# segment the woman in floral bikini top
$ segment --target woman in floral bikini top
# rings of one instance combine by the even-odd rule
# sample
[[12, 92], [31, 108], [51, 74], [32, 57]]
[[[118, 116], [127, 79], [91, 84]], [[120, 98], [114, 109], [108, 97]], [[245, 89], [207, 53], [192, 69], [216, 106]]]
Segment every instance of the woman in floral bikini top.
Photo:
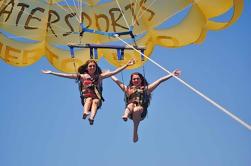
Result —
[[181, 72], [177, 69], [172, 72], [172, 74], [162, 77], [151, 84], [148, 85], [148, 83], [141, 73], [132, 73], [130, 78], [130, 82], [128, 86], [125, 85], [115, 77], [113, 76], [111, 77], [114, 82], [125, 92], [126, 96], [126, 107], [124, 113], [122, 117], [125, 122], [128, 118], [132, 119], [134, 124], [133, 135], [133, 141], [136, 142], [138, 141], [138, 128], [140, 121], [141, 121], [146, 117], [147, 113], [147, 108], [150, 104], [151, 94], [156, 87], [161, 83], [167, 80], [173, 76], [179, 76]]
[[90, 117], [88, 118], [90, 125], [93, 125], [94, 121], [98, 108], [100, 108], [102, 103], [102, 93], [101, 95], [102, 87], [102, 80], [116, 74], [120, 72], [129, 66], [134, 65], [135, 61], [136, 60], [132, 59], [126, 64], [120, 67], [113, 71], [109, 71], [103, 72], [102, 71], [96, 62], [97, 61], [90, 59], [92, 60], [89, 60], [84, 64], [78, 68], [78, 73], [76, 74], [59, 73], [50, 71], [51, 70], [42, 70], [42, 73], [47, 74], [51, 74], [57, 76], [79, 80], [80, 83], [81, 99], [83, 106], [83, 119], [87, 119], [85, 118], [90, 115]]

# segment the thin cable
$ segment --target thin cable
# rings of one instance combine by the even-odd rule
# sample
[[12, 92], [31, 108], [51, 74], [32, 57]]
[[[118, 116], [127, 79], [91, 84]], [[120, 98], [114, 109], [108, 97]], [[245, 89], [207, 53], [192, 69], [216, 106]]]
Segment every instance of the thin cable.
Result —
[[127, 102], [127, 98], [128, 99], [126, 91], [127, 91], [127, 85], [126, 87], [123, 74], [123, 70], [120, 74], [121, 74], [121, 78], [123, 85], [123, 89], [122, 87], [124, 94], [124, 95], [125, 108], [127, 107], [127, 103], [126, 105]]
[[133, 5], [132, 7], [134, 12], [135, 18], [135, 20], [133, 15], [132, 20], [131, 26], [132, 24], [133, 26], [136, 18], [137, 20], [135, 13], [135, 12], [137, 8], [138, 0], [136, 0], [134, 8], [133, 9]]
[[80, 20], [82, 24], [83, 22], [82, 23], [82, 18], [83, 4], [83, 0], [80, 1], [80, 0], [79, 1], [80, 11]]
[[[132, 25], [134, 20], [133, 16], [132, 14], [131, 25]], [[130, 5], [134, 4], [133, 3], [132, 0], [130, 0]], [[132, 8], [133, 11], [133, 6], [131, 6]], [[137, 0], [136, 1], [135, 3], [137, 3]]]
[[[131, 25], [132, 25], [134, 19], [133, 14], [132, 17], [131, 17], [132, 19], [131, 19]], [[133, 3], [132, 0], [130, 0], [130, 5], [132, 5]], [[138, 1], [136, 0], [136, 1]], [[137, 3], [137, 2], [136, 3]]]
[[[73, 8], [72, 10], [70, 6], [67, 1], [68, 0], [65, 0], [67, 6], [73, 14], [74, 13], [75, 13], [73, 10]], [[63, 6], [57, 3], [54, 3], [63, 10], [67, 12], [68, 12]], [[75, 17], [78, 23], [79, 21], [79, 23], [82, 21], [78, 20], [77, 14], [76, 12], [76, 17]]]
[[[140, 16], [139, 15], [140, 13], [142, 9], [142, 7], [140, 4], [140, 9], [136, 15], [136, 19], [135, 21], [134, 19], [133, 27], [135, 25], [136, 21], [137, 20], [138, 20], [141, 18], [145, 12], [147, 10], [155, 3], [156, 3], [157, 0], [152, 1], [147, 7], [146, 10], [144, 10], [141, 14]], [[139, 19], [137, 19], [137, 17], [139, 16], [139, 18]]]
[[116, 37], [121, 41], [127, 45], [129, 47], [133, 49], [139, 53], [153, 63], [164, 71], [171, 75], [179, 81], [190, 89], [197, 94], [219, 109], [220, 110], [235, 120], [248, 129], [251, 130], [251, 126], [249, 124], [242, 120], [240, 118], [229, 111], [222, 106], [217, 103], [199, 91], [181, 79], [173, 74], [173, 73], [169, 71], [153, 60], [145, 55], [143, 53], [136, 49], [128, 43], [122, 39], [118, 36], [114, 36]]
[[[79, 22], [81, 22], [81, 11], [80, 6], [76, 4], [75, 0], [73, 0], [73, 4], [75, 5], [72, 5], [76, 7], [75, 8], [76, 12], [75, 12], [79, 19]], [[78, 12], [77, 11], [79, 11], [79, 15]], [[79, 3], [78, 2], [78, 4], [79, 4]]]
[[[82, 15], [83, 7], [83, 2], [84, 1], [80, 0], [78, 2], [80, 12], [79, 17], [80, 23], [83, 23]], [[79, 35], [79, 44], [82, 44], [82, 40], [83, 36], [84, 35]], [[81, 34], [82, 30], [82, 29], [80, 26], [79, 29], [80, 34]]]
[[117, 6], [118, 6], [123, 17], [128, 28], [129, 30], [130, 28], [130, 27], [128, 23], [122, 10], [118, 1], [116, 0]]
[[[72, 56], [71, 54], [72, 61], [73, 59], [73, 63], [74, 69], [76, 74], [78, 75], [79, 73], [76, 66], [76, 59], [74, 53], [73, 54]], [[77, 76], [76, 83], [78, 81], [78, 77]], [[74, 52], [74, 50], [72, 51]]]
[[76, 65], [76, 62], [75, 58], [75, 57], [71, 59], [73, 59], [73, 63], [75, 71], [75, 73], [78, 73]]

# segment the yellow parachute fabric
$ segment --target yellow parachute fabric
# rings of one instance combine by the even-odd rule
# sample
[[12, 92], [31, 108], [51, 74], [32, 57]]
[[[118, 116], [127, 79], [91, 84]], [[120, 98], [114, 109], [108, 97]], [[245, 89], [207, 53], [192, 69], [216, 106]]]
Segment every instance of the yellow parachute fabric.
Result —
[[[146, 47], [145, 55], [150, 56], [153, 50], [156, 45], [172, 48], [181, 47], [190, 44], [197, 44], [203, 42], [206, 36], [207, 30], [218, 30], [226, 28], [236, 21], [239, 17], [243, 8], [243, 0], [116, 0], [104, 3], [98, 3], [100, 0], [68, 0], [64, 1], [58, 0], [0, 0], [0, 58], [10, 65], [19, 66], [26, 66], [31, 65], [38, 61], [42, 56], [46, 56], [52, 65], [59, 70], [66, 72], [74, 72], [73, 58], [71, 58], [69, 50], [58, 46], [64, 46], [74, 43], [78, 44], [80, 43], [103, 44], [110, 42], [117, 42], [116, 38], [90, 33], [85, 33], [81, 39], [78, 33], [81, 31], [80, 22], [84, 22], [87, 27], [96, 30], [107, 32], [121, 32], [128, 31], [128, 26], [134, 25], [133, 34], [140, 36], [137, 40], [137, 45]], [[119, 66], [126, 62], [132, 57], [136, 57], [136, 64], [132, 68], [140, 67], [142, 63], [140, 54], [135, 51], [125, 51], [124, 60], [118, 61], [117, 52], [113, 50], [105, 49], [98, 49], [99, 58], [103, 57], [113, 65]], [[158, 29], [157, 27], [168, 21], [178, 13], [189, 7], [189, 11], [184, 19], [177, 24], [168, 28], [162, 29]], [[89, 59], [89, 48], [75, 49], [76, 63], [79, 66]], [[231, 19], [226, 22], [217, 22], [212, 19], [223, 15], [231, 9], [233, 9], [233, 13]], [[1, 32], [5, 32], [23, 38], [27, 40], [16, 40]], [[127, 22], [125, 21], [120, 9], [122, 10]], [[124, 39], [128, 39], [128, 36], [120, 36]]]

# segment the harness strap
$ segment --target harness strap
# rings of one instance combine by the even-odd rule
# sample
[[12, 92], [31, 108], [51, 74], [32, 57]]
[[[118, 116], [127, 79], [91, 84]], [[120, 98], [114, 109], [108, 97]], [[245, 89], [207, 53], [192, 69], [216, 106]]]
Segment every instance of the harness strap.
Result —
[[118, 60], [123, 60], [124, 58], [124, 49], [117, 49], [117, 52]]
[[93, 59], [93, 48], [88, 49], [90, 50], [90, 59]]
[[94, 91], [97, 96], [99, 99], [100, 100], [104, 101], [104, 97], [103, 99], [102, 95], [97, 88], [97, 86], [94, 86]]
[[134, 98], [137, 98], [138, 96], [139, 100], [139, 104], [143, 106], [144, 107], [148, 107], [149, 103], [149, 96], [147, 95], [145, 90], [141, 90], [143, 91], [141, 92], [137, 90], [135, 92], [128, 96], [127, 97], [127, 101], [126, 101], [127, 103]]
[[93, 88], [95, 94], [98, 98], [100, 100], [104, 101], [104, 99], [101, 92], [98, 88], [97, 85], [96, 85], [92, 83], [91, 85], [85, 86], [83, 88], [82, 83], [79, 84], [81, 84], [80, 88], [81, 86], [80, 90], [81, 92], [81, 96], [85, 97], [83, 91], [83, 89], [92, 88]]
[[98, 59], [98, 52], [97, 48], [94, 48], [94, 58], [97, 59]]

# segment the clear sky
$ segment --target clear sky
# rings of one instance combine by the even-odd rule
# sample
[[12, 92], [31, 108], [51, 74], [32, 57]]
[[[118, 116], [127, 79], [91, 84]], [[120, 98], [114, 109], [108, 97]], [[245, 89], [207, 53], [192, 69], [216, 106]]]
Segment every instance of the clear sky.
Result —
[[[251, 131], [241, 125], [183, 85], [174, 78], [160, 85], [153, 94], [148, 116], [141, 124], [139, 130], [139, 143], [132, 143], [132, 121], [124, 122], [121, 119], [124, 107], [123, 94], [117, 86], [109, 78], [103, 81], [105, 101], [95, 120], [94, 126], [90, 126], [87, 120], [81, 120], [82, 108], [80, 102], [77, 84], [72, 80], [40, 74], [41, 69], [50, 69], [56, 71], [44, 57], [38, 63], [25, 68], [19, 68], [7, 65], [0, 59], [1, 91], [0, 108], [0, 166], [81, 166], [85, 165], [102, 166], [137, 166], [141, 165], [148, 166], [164, 165], [177, 166], [251, 166]], [[245, 0], [245, 4], [243, 14], [237, 22], [225, 30], [209, 32], [204, 43], [197, 45], [190, 45], [182, 48], [172, 49], [157, 47], [152, 54], [151, 58], [170, 70], [177, 68], [183, 71], [181, 78], [220, 104], [251, 125], [251, 80], [249, 76], [251, 71], [251, 40], [250, 36], [251, 30], [251, 4], [250, 0]], [[148, 81], [152, 82], [166, 73], [150, 62], [145, 64], [145, 74]], [[113, 70], [113, 66], [109, 65], [105, 60], [101, 60], [99, 64], [101, 68]], [[129, 80], [128, 76], [132, 71], [123, 71], [124, 80], [127, 85]], [[136, 70], [142, 72], [142, 67]], [[120, 73], [117, 78], [121, 79]]]

